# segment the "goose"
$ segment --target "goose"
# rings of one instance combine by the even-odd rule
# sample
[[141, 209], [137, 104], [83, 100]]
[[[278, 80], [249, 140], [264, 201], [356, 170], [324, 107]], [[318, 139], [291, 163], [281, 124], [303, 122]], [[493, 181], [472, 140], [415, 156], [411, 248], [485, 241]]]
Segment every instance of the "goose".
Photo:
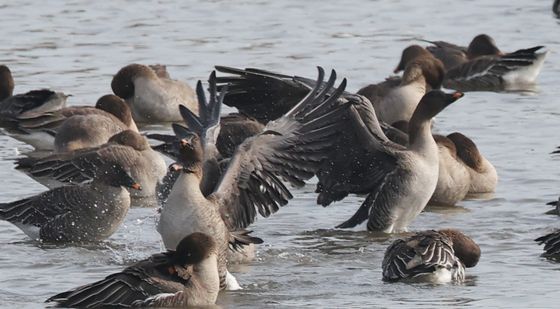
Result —
[[[385, 135], [370, 103], [365, 97], [348, 93], [343, 93], [343, 100], [351, 100], [350, 116], [339, 140], [334, 141], [334, 149], [323, 162], [317, 172], [318, 182], [316, 191], [318, 204], [325, 206], [342, 199], [350, 193], [369, 195], [356, 214], [338, 227], [345, 228], [353, 227], [369, 218], [367, 228], [372, 231], [397, 232], [406, 230], [408, 224], [422, 211], [435, 189], [438, 177], [438, 149], [431, 133], [430, 123], [432, 118], [450, 104], [464, 95], [459, 92], [448, 94], [438, 90], [433, 90], [424, 95], [411, 118], [409, 129], [410, 141], [408, 148], [391, 142]], [[230, 85], [233, 95], [226, 94], [224, 102], [228, 105], [237, 107], [240, 111], [258, 119], [273, 121], [275, 116], [288, 107], [293, 105], [293, 100], [299, 97], [299, 91], [317, 84], [301, 77], [290, 77], [286, 75], [255, 69], [240, 69], [217, 67], [219, 71], [235, 75], [219, 78], [220, 86]]]
[[[373, 105], [374, 110], [376, 113], [378, 120], [388, 123], [393, 123], [403, 121], [409, 121], [415, 109], [423, 95], [430, 90], [440, 88], [443, 80], [444, 72], [443, 66], [440, 61], [431, 56], [419, 57], [407, 64], [399, 85], [389, 90], [383, 95], [381, 90], [379, 97], [371, 96], [367, 97]], [[361, 90], [357, 94], [361, 94], [365, 91]]]
[[471, 184], [471, 176], [468, 169], [457, 155], [457, 149], [453, 141], [445, 136], [439, 135], [433, 135], [435, 141], [438, 147], [439, 167], [439, 174], [436, 188], [430, 199], [429, 204], [452, 206], [466, 197], [469, 191]]
[[480, 247], [469, 237], [457, 230], [451, 229], [443, 229], [438, 231], [432, 230], [417, 233], [405, 239], [399, 239], [393, 242], [386, 250], [382, 264], [383, 276], [383, 281], [392, 282], [403, 280], [422, 281], [436, 283], [459, 282], [464, 281], [465, 268], [475, 267], [479, 260], [481, 253]]
[[[132, 118], [129, 108], [123, 100], [113, 95], [106, 95], [99, 98], [95, 106], [78, 106], [66, 107], [50, 112], [27, 112], [20, 115], [13, 121], [14, 125], [13, 129], [8, 132], [10, 136], [31, 145], [37, 150], [53, 150], [59, 152], [69, 151], [87, 147], [98, 146], [106, 142], [114, 134], [128, 129], [138, 132], [137, 126]], [[60, 135], [56, 137], [59, 131]]]
[[427, 46], [426, 49], [428, 51], [441, 61], [444, 65], [446, 70], [452, 69], [452, 68], [467, 62], [473, 59], [484, 56], [499, 56], [503, 54], [497, 46], [493, 38], [486, 34], [479, 34], [473, 38], [468, 47], [460, 46], [444, 41], [438, 41], [420, 40], [432, 44], [431, 46]]
[[[492, 39], [488, 37], [488, 40], [477, 40], [477, 42], [491, 40], [491, 42], [486, 44], [474, 44], [479, 50], [465, 54], [466, 62], [459, 61], [455, 66], [446, 68], [446, 73], [443, 82], [443, 87], [462, 91], [485, 91], [522, 90], [534, 84], [537, 77], [541, 70], [548, 51], [538, 52], [545, 47], [543, 45], [525, 49], [521, 49], [511, 53], [502, 53], [495, 46]], [[425, 55], [425, 52], [416, 51], [408, 54], [403, 53], [399, 63], [406, 64], [411, 61], [416, 57]], [[457, 48], [453, 50], [457, 53]]]
[[47, 89], [35, 90], [22, 94], [13, 95], [13, 91], [15, 86], [14, 80], [10, 69], [5, 65], [0, 65], [0, 122], [5, 126], [5, 122], [9, 122], [18, 116], [26, 112], [46, 112], [60, 109], [66, 105], [67, 98], [70, 96], [60, 92], [55, 92]]
[[470, 175], [470, 181], [469, 194], [490, 193], [495, 191], [498, 181], [498, 175], [496, 170], [492, 163], [481, 154], [476, 145], [472, 140], [463, 134], [458, 132], [451, 133], [447, 137], [454, 143], [457, 150], [457, 155], [465, 165]]
[[174, 122], [183, 121], [178, 112], [179, 105], [184, 105], [197, 114], [197, 108], [198, 108], [195, 94], [192, 88], [180, 81], [169, 78], [166, 70], [160, 66], [152, 68], [139, 64], [130, 64], [120, 69], [113, 78], [111, 84], [114, 93], [125, 100], [130, 106], [134, 120], [141, 123]]
[[[285, 115], [273, 122], [269, 122], [261, 133], [244, 141], [238, 148], [211, 194], [205, 196], [200, 189], [203, 176], [204, 155], [214, 147], [219, 127], [219, 115], [220, 105], [226, 92], [224, 88], [218, 98], [215, 73], [210, 76], [210, 102], [204, 105], [209, 112], [201, 115], [209, 115], [213, 118], [204, 122], [214, 124], [206, 129], [200, 137], [197, 133], [198, 127], [192, 131], [179, 125], [173, 126], [178, 139], [178, 161], [171, 167], [181, 172], [169, 194], [168, 198], [162, 208], [157, 229], [167, 249], [174, 249], [183, 233], [203, 232], [213, 236], [218, 245], [218, 261], [222, 288], [225, 288], [228, 239], [232, 230], [245, 228], [255, 220], [257, 212], [265, 217], [275, 212], [293, 197], [276, 175], [297, 186], [304, 186], [304, 181], [312, 177], [326, 155], [342, 123], [341, 119], [348, 104], [338, 104], [337, 100], [346, 85], [345, 79], [337, 89], [332, 88], [336, 78], [334, 70], [325, 86], [321, 88], [324, 71], [319, 68], [318, 86], [312, 89], [307, 96]], [[196, 115], [184, 106], [179, 109], [188, 124], [197, 123]], [[200, 81], [196, 87], [200, 102], [207, 102]]]
[[55, 302], [57, 307], [76, 308], [136, 307], [175, 307], [206, 306], [215, 304], [219, 290], [219, 279], [217, 269], [217, 245], [211, 236], [201, 233], [193, 233], [181, 239], [176, 249], [154, 255], [144, 260], [137, 262], [120, 272], [108, 276], [104, 279], [75, 289], [52, 296], [45, 302]]
[[[453, 206], [458, 202], [466, 198], [470, 188], [471, 182], [471, 177], [468, 168], [462, 160], [457, 156], [457, 149], [453, 141], [445, 136], [437, 134], [432, 135], [438, 147], [439, 167], [439, 174], [436, 188], [429, 202], [430, 205]], [[388, 138], [394, 142], [404, 146], [408, 145], [408, 135], [403, 132], [408, 132], [408, 122], [402, 121], [393, 123], [391, 127], [397, 130], [384, 131]]]
[[[351, 167], [344, 163], [350, 161], [343, 155], [332, 158], [332, 162], [326, 161], [327, 166], [335, 166], [318, 173], [319, 182], [318, 189], [319, 194], [318, 202], [325, 206], [335, 200], [343, 197], [350, 192], [367, 193], [367, 197], [356, 213], [349, 219], [336, 227], [343, 228], [353, 227], [367, 220], [367, 229], [371, 231], [381, 231], [387, 233], [401, 232], [406, 231], [409, 223], [423, 210], [436, 188], [439, 175], [439, 158], [437, 145], [432, 135], [430, 122], [432, 118], [449, 105], [463, 96], [459, 91], [449, 95], [439, 90], [434, 90], [427, 93], [420, 102], [413, 115], [409, 124], [409, 145], [405, 147], [391, 142], [379, 131], [375, 136], [369, 131], [359, 117], [355, 117], [353, 123], [358, 133], [361, 129], [360, 139], [366, 151], [358, 152], [358, 162], [363, 162], [366, 166]], [[360, 186], [349, 189], [339, 186], [336, 182], [342, 180], [333, 171], [350, 168], [346, 177], [352, 177], [351, 182]], [[358, 183], [361, 178], [362, 182]]]
[[130, 194], [126, 188], [140, 190], [141, 186], [120, 166], [112, 162], [101, 167], [91, 183], [75, 186], [64, 186], [27, 198], [13, 202], [0, 204], [0, 219], [8, 221], [18, 227], [31, 239], [43, 242], [56, 243], [73, 243], [96, 242], [104, 240], [112, 235], [121, 224], [130, 206]]

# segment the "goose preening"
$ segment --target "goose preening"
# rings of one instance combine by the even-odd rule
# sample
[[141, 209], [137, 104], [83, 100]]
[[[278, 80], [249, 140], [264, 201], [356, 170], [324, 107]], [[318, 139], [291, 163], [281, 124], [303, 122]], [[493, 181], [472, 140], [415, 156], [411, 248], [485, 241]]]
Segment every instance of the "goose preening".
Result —
[[176, 80], [170, 78], [164, 66], [149, 66], [138, 64], [130, 64], [120, 69], [113, 78], [111, 85], [114, 93], [125, 100], [130, 106], [134, 120], [141, 123], [175, 122], [182, 121], [181, 115], [177, 112], [180, 105], [184, 105], [197, 114], [198, 105], [194, 90], [183, 82]]
[[176, 249], [154, 255], [144, 260], [137, 262], [118, 273], [112, 274], [101, 280], [75, 289], [52, 296], [45, 302], [55, 302], [57, 307], [78, 308], [135, 307], [172, 307], [205, 306], [215, 304], [219, 290], [219, 279], [217, 269], [217, 245], [211, 236], [201, 233], [193, 233], [183, 238], [178, 244]]
[[475, 267], [479, 260], [481, 253], [480, 247], [469, 237], [457, 230], [451, 229], [421, 231], [405, 239], [399, 239], [393, 242], [386, 250], [382, 265], [383, 281], [393, 282], [402, 280], [421, 281], [436, 283], [459, 282], [465, 281], [465, 268]]

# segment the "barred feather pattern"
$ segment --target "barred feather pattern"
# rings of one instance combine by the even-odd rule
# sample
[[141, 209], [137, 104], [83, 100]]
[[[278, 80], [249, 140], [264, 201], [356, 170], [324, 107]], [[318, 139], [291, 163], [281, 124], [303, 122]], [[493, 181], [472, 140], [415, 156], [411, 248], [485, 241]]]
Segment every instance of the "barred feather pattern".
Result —
[[383, 281], [397, 281], [403, 279], [410, 279], [432, 274], [441, 269], [448, 270], [451, 274], [451, 280], [461, 283], [464, 279], [464, 265], [455, 254], [452, 240], [440, 233], [432, 230], [418, 233], [406, 239], [399, 239], [392, 243], [387, 249], [382, 263], [383, 277]]

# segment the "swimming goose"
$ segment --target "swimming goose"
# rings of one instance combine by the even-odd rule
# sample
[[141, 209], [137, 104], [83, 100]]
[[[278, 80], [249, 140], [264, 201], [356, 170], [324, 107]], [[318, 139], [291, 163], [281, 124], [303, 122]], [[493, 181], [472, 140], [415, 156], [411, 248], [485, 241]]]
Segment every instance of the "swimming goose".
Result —
[[435, 141], [438, 147], [439, 165], [439, 174], [436, 188], [430, 199], [430, 204], [451, 206], [464, 199], [468, 193], [471, 185], [471, 177], [468, 169], [458, 156], [456, 147], [452, 140], [444, 136], [438, 135], [433, 135]]
[[[487, 43], [474, 44], [475, 50], [466, 54], [467, 61], [456, 65], [447, 69], [443, 83], [444, 87], [462, 91], [493, 91], [523, 89], [533, 84], [541, 70], [545, 58], [548, 52], [538, 52], [544, 46], [538, 46], [526, 49], [521, 49], [511, 53], [501, 53], [493, 43], [492, 39], [488, 37], [488, 39], [476, 40]], [[424, 55], [424, 52], [416, 51], [418, 52], [402, 56], [400, 62], [406, 64], [418, 56]], [[477, 38], [484, 38], [484, 36], [478, 36]]]
[[387, 249], [382, 264], [383, 280], [391, 282], [402, 280], [423, 281], [435, 283], [460, 282], [464, 281], [464, 268], [474, 267], [478, 263], [481, 253], [480, 247], [469, 237], [457, 230], [451, 229], [445, 229], [437, 231], [433, 230], [421, 232], [405, 239], [395, 240]]
[[536, 239], [534, 240], [539, 243], [539, 245], [545, 244], [544, 248], [542, 249], [546, 252], [543, 255], [547, 257], [560, 257], [560, 230], [558, 230]]
[[[18, 168], [26, 170], [30, 175], [46, 185], [52, 189], [52, 179], [58, 181], [55, 186], [68, 183], [77, 184], [89, 181], [96, 177], [99, 168], [107, 162], [115, 162], [131, 173], [131, 177], [139, 183], [143, 190], [137, 190], [130, 192], [133, 198], [151, 198], [155, 199], [156, 185], [161, 182], [167, 171], [167, 166], [160, 154], [152, 150], [145, 137], [131, 130], [126, 130], [112, 136], [107, 143], [97, 147], [86, 148], [75, 151], [54, 154], [40, 159], [30, 157], [18, 160]], [[47, 181], [40, 181], [47, 177]], [[133, 199], [133, 206], [137, 204]]]
[[[318, 174], [319, 182], [317, 191], [319, 192], [318, 202], [325, 206], [335, 200], [343, 198], [350, 192], [359, 193], [368, 193], [367, 197], [356, 213], [348, 220], [336, 227], [343, 228], [353, 227], [368, 219], [367, 229], [371, 231], [382, 231], [386, 233], [406, 231], [408, 225], [425, 207], [437, 186], [439, 167], [438, 147], [431, 133], [431, 119], [449, 105], [463, 96], [460, 92], [449, 94], [434, 89], [423, 97], [415, 111], [409, 124], [409, 143], [406, 147], [390, 142], [382, 133], [369, 131], [360, 117], [355, 117], [351, 122], [362, 144], [358, 148], [364, 147], [357, 152], [358, 159], [352, 162], [355, 166], [349, 166], [349, 157], [341, 156], [331, 158], [324, 164], [339, 165], [332, 170], [326, 169]], [[347, 176], [350, 181], [342, 186], [336, 182], [341, 180], [341, 176], [331, 172], [346, 168], [350, 169]]]
[[470, 175], [470, 182], [469, 193], [487, 193], [494, 192], [496, 188], [498, 180], [497, 172], [494, 166], [482, 155], [473, 141], [461, 133], [455, 132], [446, 136], [455, 144], [457, 151], [457, 155], [465, 165]]
[[8, 221], [19, 228], [32, 239], [45, 242], [62, 243], [76, 243], [101, 241], [111, 236], [121, 224], [130, 206], [130, 195], [126, 188], [141, 189], [140, 185], [134, 181], [124, 169], [113, 162], [100, 167], [99, 172], [90, 184], [74, 186], [64, 186], [27, 198], [12, 203], [0, 203], [0, 219]]
[[[406, 65], [400, 84], [387, 91], [385, 95], [376, 97], [372, 96], [368, 97], [373, 106], [377, 116], [378, 120], [388, 123], [393, 123], [401, 121], [409, 121], [416, 107], [425, 93], [433, 89], [440, 89], [444, 75], [444, 71], [443, 66], [440, 61], [431, 56], [417, 57]], [[359, 90], [358, 94], [361, 94]]]
[[[98, 146], [104, 143], [113, 135], [127, 129], [139, 132], [133, 119], [129, 108], [123, 100], [113, 95], [105, 95], [98, 99], [95, 107], [87, 106], [80, 106], [66, 107], [52, 112], [27, 112], [20, 115], [13, 121], [17, 124], [10, 134], [14, 138], [32, 145], [36, 150], [55, 150], [61, 152], [75, 150], [80, 148]], [[61, 136], [56, 137], [58, 131]]]
[[21, 94], [13, 95], [14, 85], [13, 77], [8, 67], [4, 65], [0, 65], [0, 119], [3, 122], [14, 118], [25, 112], [46, 112], [56, 110], [64, 107], [69, 96], [59, 92], [54, 92], [48, 89], [34, 90]]
[[478, 57], [491, 55], [498, 56], [503, 55], [503, 54], [496, 45], [494, 39], [488, 35], [484, 34], [479, 34], [471, 41], [468, 47], [460, 46], [444, 41], [438, 41], [420, 40], [432, 44], [432, 46], [427, 46], [426, 50], [442, 61], [446, 70], [448, 70]]
[[[131, 115], [130, 109], [124, 102], [116, 100], [112, 101], [106, 109], [104, 105], [96, 104], [97, 107], [107, 111], [113, 115], [99, 114], [89, 114], [71, 116], [60, 125], [57, 129], [54, 141], [54, 150], [57, 152], [66, 152], [89, 147], [93, 147], [101, 145], [107, 142], [110, 137], [125, 130], [132, 128], [137, 130]], [[107, 102], [102, 100], [99, 104]]]
[[[218, 245], [218, 258], [220, 277], [223, 283], [227, 272], [226, 266], [227, 242], [231, 230], [245, 228], [255, 220], [257, 212], [266, 217], [275, 212], [293, 197], [275, 174], [297, 186], [304, 186], [304, 181], [312, 177], [330, 148], [342, 124], [341, 119], [348, 104], [338, 104], [337, 100], [346, 85], [345, 79], [337, 89], [332, 88], [337, 75], [333, 72], [326, 85], [322, 88], [323, 70], [319, 69], [318, 86], [312, 89], [306, 97], [285, 115], [275, 121], [269, 122], [262, 133], [246, 140], [239, 146], [213, 192], [206, 197], [201, 191], [200, 186], [203, 175], [204, 151], [209, 148], [203, 145], [216, 138], [219, 128], [219, 106], [227, 90], [223, 89], [219, 99], [217, 94], [215, 73], [210, 78], [210, 102], [204, 106], [211, 112], [202, 115], [213, 115], [212, 120], [204, 121], [215, 125], [206, 129], [202, 137], [176, 125], [174, 129], [180, 141], [179, 146], [178, 161], [173, 168], [181, 171], [162, 209], [158, 230], [167, 249], [174, 249], [183, 233], [204, 232], [214, 237]], [[190, 125], [196, 122], [196, 115], [186, 108], [181, 106], [181, 113]], [[206, 102], [200, 82], [197, 89], [200, 101]]]
[[[167, 70], [163, 75], [159, 69], [154, 70], [147, 66], [139, 64], [130, 64], [120, 69], [113, 78], [111, 85], [114, 93], [125, 100], [131, 108], [133, 117], [136, 122], [147, 123], [183, 121], [178, 112], [179, 105], [184, 105], [197, 114], [197, 103], [194, 91], [186, 84], [180, 81], [168, 78]], [[159, 72], [160, 76], [156, 73]]]
[[137, 262], [120, 272], [108, 276], [104, 279], [51, 297], [45, 302], [57, 302], [56, 307], [83, 308], [131, 307], [175, 307], [206, 306], [215, 304], [219, 290], [219, 280], [217, 270], [217, 246], [212, 237], [202, 233], [192, 233], [181, 240], [176, 249], [153, 255], [147, 259]]

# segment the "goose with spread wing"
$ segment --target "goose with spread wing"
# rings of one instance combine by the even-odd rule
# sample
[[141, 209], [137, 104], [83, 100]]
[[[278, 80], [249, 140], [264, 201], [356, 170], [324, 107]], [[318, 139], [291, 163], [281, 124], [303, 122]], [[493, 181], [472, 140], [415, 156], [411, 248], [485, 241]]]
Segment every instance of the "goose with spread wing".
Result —
[[50, 297], [46, 302], [55, 302], [57, 307], [76, 308], [138, 307], [171, 307], [204, 306], [213, 305], [217, 298], [219, 290], [219, 279], [217, 269], [217, 245], [211, 236], [201, 233], [193, 233], [183, 238], [178, 244], [176, 249], [153, 255], [147, 259], [137, 262], [118, 273], [110, 275], [99, 281], [65, 292]]
[[[431, 119], [451, 103], [462, 97], [462, 93], [447, 94], [438, 90], [434, 90], [424, 95], [413, 113], [408, 128], [409, 138], [408, 147], [391, 142], [383, 132], [382, 128], [383, 124], [379, 122], [369, 101], [362, 96], [344, 93], [343, 100], [352, 100], [350, 117], [341, 133], [341, 138], [334, 141], [334, 151], [330, 152], [317, 171], [319, 181], [317, 185], [318, 203], [325, 206], [342, 199], [351, 193], [368, 195], [366, 199], [356, 214], [349, 220], [338, 226], [344, 228], [353, 227], [368, 219], [367, 229], [376, 231], [395, 232], [406, 230], [407, 226], [424, 208], [435, 189], [438, 178], [438, 148], [431, 133]], [[254, 69], [243, 70], [218, 67], [220, 71], [237, 75], [219, 78], [219, 81], [229, 85], [233, 95], [226, 94], [225, 102], [256, 118], [272, 121], [271, 117], [279, 113], [278, 109], [284, 109], [293, 104], [293, 100], [298, 97], [301, 90], [314, 84], [307, 79], [298, 77], [289, 78], [285, 75]], [[261, 97], [268, 101], [258, 102], [255, 98]], [[270, 112], [266, 112], [266, 107], [270, 107]]]
[[[225, 279], [227, 246], [231, 231], [245, 228], [255, 220], [258, 213], [265, 217], [275, 212], [292, 198], [290, 192], [279, 179], [277, 175], [296, 186], [302, 186], [306, 180], [312, 177], [329, 151], [330, 147], [340, 128], [348, 104], [339, 104], [338, 99], [345, 87], [345, 81], [337, 88], [333, 88], [336, 77], [334, 70], [326, 85], [322, 86], [323, 70], [319, 69], [318, 86], [312, 89], [306, 97], [282, 117], [273, 122], [269, 122], [262, 133], [246, 140], [239, 146], [212, 193], [206, 196], [201, 191], [200, 186], [203, 175], [204, 144], [213, 143], [219, 130], [219, 106], [226, 92], [217, 97], [216, 79], [213, 73], [210, 79], [210, 101], [205, 108], [212, 111], [214, 126], [207, 129], [202, 136], [179, 126], [173, 126], [178, 137], [178, 161], [172, 168], [181, 171], [161, 211], [158, 230], [167, 249], [174, 249], [182, 235], [198, 231], [207, 233], [215, 238], [219, 249], [219, 259], [220, 277]], [[186, 108], [182, 106], [181, 113], [188, 123], [194, 122], [195, 115]], [[200, 82], [197, 88], [200, 101], [207, 102]]]

